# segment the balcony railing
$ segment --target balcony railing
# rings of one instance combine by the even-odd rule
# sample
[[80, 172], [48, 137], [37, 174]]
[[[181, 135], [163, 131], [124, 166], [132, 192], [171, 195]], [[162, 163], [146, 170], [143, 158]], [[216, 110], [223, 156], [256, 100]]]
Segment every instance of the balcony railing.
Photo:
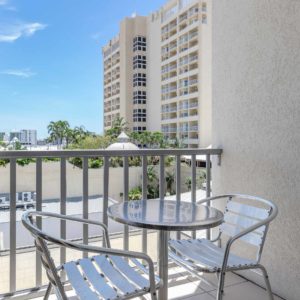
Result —
[[[81, 196], [82, 214], [84, 218], [89, 218], [89, 189], [91, 177], [91, 172], [89, 168], [89, 159], [97, 157], [103, 158], [103, 181], [98, 183], [103, 186], [102, 205], [102, 222], [108, 224], [107, 210], [109, 203], [109, 175], [111, 171], [110, 160], [115, 157], [122, 157], [123, 189], [123, 201], [128, 199], [129, 189], [129, 157], [141, 157], [141, 174], [142, 198], [147, 199], [147, 158], [151, 156], [157, 157], [157, 164], [159, 175], [159, 199], [165, 198], [165, 189], [166, 185], [165, 176], [165, 158], [169, 156], [175, 157], [175, 177], [176, 201], [181, 202], [181, 168], [182, 170], [181, 160], [182, 156], [190, 156], [191, 166], [191, 191], [190, 198], [192, 202], [196, 202], [196, 155], [206, 155], [206, 196], [210, 196], [211, 192], [211, 157], [215, 155], [220, 158], [222, 151], [221, 149], [159, 149], [155, 150], [145, 149], [139, 150], [70, 150], [48, 151], [0, 151], [0, 159], [7, 160], [9, 165], [7, 170], [9, 178], [9, 212], [8, 217], [9, 231], [9, 247], [6, 251], [8, 257], [9, 273], [2, 273], [1, 277], [7, 276], [9, 283], [8, 291], [2, 291], [0, 298], [13, 295], [18, 294], [17, 281], [20, 260], [17, 259], [19, 251], [17, 243], [17, 210], [16, 206], [17, 202], [16, 195], [18, 183], [17, 178], [19, 179], [17, 163], [19, 159], [30, 158], [35, 160], [35, 170], [36, 210], [41, 212], [43, 203], [43, 194], [46, 183], [43, 177], [48, 168], [43, 169], [45, 164], [44, 159], [58, 159], [59, 169], [59, 209], [61, 214], [66, 214], [67, 210], [67, 186], [69, 173], [67, 171], [67, 159], [77, 157], [82, 159], [82, 191]], [[35, 272], [31, 275], [35, 277], [35, 285], [26, 290], [22, 291], [24, 300], [24, 292], [27, 298], [29, 298], [29, 294], [43, 290], [42, 269], [41, 261], [37, 252], [34, 261], [30, 262], [35, 268]], [[123, 248], [127, 250], [129, 247], [129, 240], [130, 232], [128, 226], [124, 226], [123, 231]], [[142, 251], [147, 253], [147, 230], [142, 230]], [[61, 221], [58, 234], [62, 238], [66, 238], [66, 224]], [[89, 232], [85, 226], [82, 231], [82, 239], [84, 243], [89, 243]], [[66, 252], [65, 248], [60, 248], [60, 263], [63, 264], [66, 259]], [[195, 237], [195, 232], [190, 234]], [[39, 226], [43, 226], [40, 222]]]

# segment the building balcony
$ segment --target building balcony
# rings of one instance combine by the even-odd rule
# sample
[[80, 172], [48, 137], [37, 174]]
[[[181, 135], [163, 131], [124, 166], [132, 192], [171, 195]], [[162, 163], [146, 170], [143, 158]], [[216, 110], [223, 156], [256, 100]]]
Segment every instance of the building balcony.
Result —
[[[8, 299], [22, 297], [22, 299], [39, 298], [45, 293], [47, 279], [43, 272], [40, 258], [37, 254], [32, 239], [20, 222], [22, 211], [15, 206], [16, 200], [15, 191], [22, 189], [30, 190], [36, 193], [34, 209], [50, 212], [60, 211], [72, 216], [84, 216], [91, 219], [100, 220], [108, 224], [109, 231], [113, 247], [127, 249], [128, 245], [130, 250], [147, 252], [155, 262], [160, 254], [156, 252], [158, 235], [152, 229], [147, 232], [131, 228], [128, 232], [123, 226], [108, 219], [106, 207], [117, 201], [125, 200], [130, 187], [134, 187], [139, 182], [142, 186], [146, 186], [147, 174], [143, 166], [132, 168], [128, 166], [128, 156], [144, 157], [155, 156], [163, 158], [157, 165], [159, 171], [160, 185], [165, 184], [165, 173], [164, 168], [158, 167], [165, 162], [164, 157], [203, 156], [210, 160], [212, 156], [220, 157], [222, 150], [218, 149], [196, 149], [167, 150], [145, 150], [129, 151], [117, 150], [111, 151], [101, 150], [24, 151], [0, 151], [0, 158], [9, 160], [8, 167], [0, 171], [3, 178], [10, 178], [6, 186], [2, 186], [3, 192], [7, 192], [9, 200], [9, 209], [1, 212], [2, 228], [0, 258], [2, 275], [0, 281], [0, 291], [2, 299]], [[170, 263], [169, 267], [169, 299], [186, 299], [194, 297], [205, 300], [212, 300], [216, 289], [208, 286], [205, 282], [189, 275], [185, 270]], [[79, 227], [68, 227], [63, 223], [54, 224], [46, 220], [43, 224], [43, 230], [51, 230], [59, 236], [67, 232], [67, 239], [79, 242], [83, 239], [93, 245], [101, 245], [102, 238], [97, 231], [91, 228], [88, 232]], [[234, 274], [229, 274], [226, 284], [226, 295], [230, 296], [231, 300], [239, 299], [240, 292], [250, 293], [259, 299], [264, 299], [265, 291], [242, 277]], [[187, 190], [182, 176], [176, 176], [183, 181], [176, 184], [181, 201], [191, 201], [205, 197], [211, 193], [211, 164], [207, 164], [206, 169], [207, 179], [206, 190], [197, 190], [196, 185], [192, 185], [192, 192]], [[82, 256], [74, 250], [65, 250], [52, 246], [51, 251], [54, 258], [58, 263], [62, 263], [66, 260], [76, 260]], [[178, 174], [196, 174], [196, 165], [188, 166], [182, 165], [180, 159], [174, 162], [177, 166]], [[89, 169], [89, 160], [93, 157], [102, 157], [105, 165], [99, 170]], [[123, 168], [114, 168], [109, 165], [110, 159], [116, 156], [123, 157]], [[24, 157], [35, 159], [30, 165], [23, 167], [17, 166], [17, 160]], [[78, 157], [82, 159], [82, 168], [75, 167], [68, 162], [71, 157]], [[199, 139], [189, 138], [183, 141], [187, 144], [197, 144]], [[206, 279], [216, 283], [216, 277], [207, 274]], [[165, 198], [174, 201], [178, 198], [176, 194]], [[205, 237], [206, 231], [197, 233], [198, 238]], [[176, 131], [176, 127], [169, 127], [166, 132]], [[49, 162], [49, 158], [56, 158], [57, 162]], [[189, 237], [190, 233], [184, 232], [182, 237]], [[26, 182], [20, 182], [26, 175]]]

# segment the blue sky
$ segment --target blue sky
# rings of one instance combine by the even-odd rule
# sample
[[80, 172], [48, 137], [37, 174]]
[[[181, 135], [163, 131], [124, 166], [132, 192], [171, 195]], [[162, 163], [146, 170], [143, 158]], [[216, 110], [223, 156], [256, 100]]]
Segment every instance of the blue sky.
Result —
[[68, 120], [72, 126], [84, 126], [89, 130], [101, 133], [103, 129], [102, 122], [102, 64], [101, 47], [112, 37], [118, 33], [119, 21], [135, 12], [140, 15], [145, 15], [157, 9], [164, 4], [165, 0], [47, 0], [0, 0], [0, 131], [8, 131], [14, 129], [38, 129], [38, 139], [48, 136], [46, 128], [50, 121], [63, 120]]

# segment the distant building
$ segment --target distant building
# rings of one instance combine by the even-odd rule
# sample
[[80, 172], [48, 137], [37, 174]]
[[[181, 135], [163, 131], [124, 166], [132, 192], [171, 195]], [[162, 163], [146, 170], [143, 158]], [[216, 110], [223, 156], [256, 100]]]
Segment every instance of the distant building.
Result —
[[5, 132], [0, 132], [0, 141], [4, 141], [5, 139]]
[[20, 132], [20, 139], [21, 144], [26, 145], [36, 145], [37, 143], [37, 130], [23, 129]]
[[21, 132], [19, 131], [11, 131], [9, 134], [9, 141], [15, 140], [13, 139], [16, 138], [20, 141], [21, 139]]
[[41, 139], [43, 140], [37, 140], [37, 144], [38, 146], [42, 146], [47, 145], [47, 140], [45, 139]]

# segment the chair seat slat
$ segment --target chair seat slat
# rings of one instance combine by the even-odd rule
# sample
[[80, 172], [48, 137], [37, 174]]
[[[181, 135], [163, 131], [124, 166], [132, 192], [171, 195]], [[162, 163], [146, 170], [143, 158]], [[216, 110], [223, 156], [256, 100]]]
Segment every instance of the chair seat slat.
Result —
[[191, 246], [187, 247], [182, 243], [179, 241], [174, 241], [174, 243], [170, 242], [170, 244], [169, 244], [175, 251], [180, 253], [181, 255], [185, 257], [204, 268], [214, 269], [218, 269], [219, 265], [216, 261], [212, 261], [211, 259], [201, 255], [201, 253], [198, 253], [194, 250], [193, 250]]
[[150, 288], [150, 284], [149, 281], [136, 271], [130, 266], [128, 264], [122, 257], [118, 256], [109, 256], [110, 259], [120, 272], [122, 272], [124, 276], [125, 276], [131, 280], [134, 284], [138, 286], [138, 288], [143, 289], [145, 290]]
[[[201, 248], [203, 252], [207, 255], [213, 255], [219, 257], [219, 261], [221, 266], [223, 260], [224, 254], [224, 249], [218, 247], [214, 244], [207, 240], [203, 239], [201, 240], [192, 240], [190, 241], [196, 248], [197, 249]], [[230, 266], [235, 266], [243, 264], [250, 264], [254, 263], [253, 261], [243, 258], [240, 257], [231, 253], [229, 257], [228, 264]]]
[[96, 269], [92, 261], [88, 258], [84, 258], [79, 261], [79, 263], [85, 275], [89, 281], [93, 286], [95, 289], [103, 298], [108, 299], [114, 299], [118, 297], [118, 295], [116, 291], [110, 286], [108, 284], [105, 280], [99, 273]]
[[137, 290], [135, 286], [128, 281], [120, 272], [115, 269], [105, 256], [101, 255], [102, 256], [94, 256], [93, 258], [94, 260], [97, 264], [103, 274], [108, 278], [112, 285], [116, 287], [118, 289], [124, 294], [129, 294], [134, 292]]
[[63, 267], [66, 272], [68, 279], [70, 282], [76, 293], [79, 297], [82, 300], [98, 300], [99, 298], [96, 293], [93, 292], [90, 288], [88, 284], [84, 279], [77, 266], [75, 262], [71, 262], [64, 264]]
[[[181, 254], [181, 256], [190, 261], [191, 260], [195, 263], [198, 268], [205, 270], [211, 271], [215, 271], [221, 269], [224, 255], [224, 249], [218, 247], [209, 241], [205, 240], [184, 240], [178, 241], [170, 241], [169, 244], [171, 249]], [[233, 254], [230, 254], [228, 260], [227, 269], [249, 265], [253, 265], [256, 263], [251, 260], [243, 258]], [[211, 258], [214, 257], [214, 260]]]

